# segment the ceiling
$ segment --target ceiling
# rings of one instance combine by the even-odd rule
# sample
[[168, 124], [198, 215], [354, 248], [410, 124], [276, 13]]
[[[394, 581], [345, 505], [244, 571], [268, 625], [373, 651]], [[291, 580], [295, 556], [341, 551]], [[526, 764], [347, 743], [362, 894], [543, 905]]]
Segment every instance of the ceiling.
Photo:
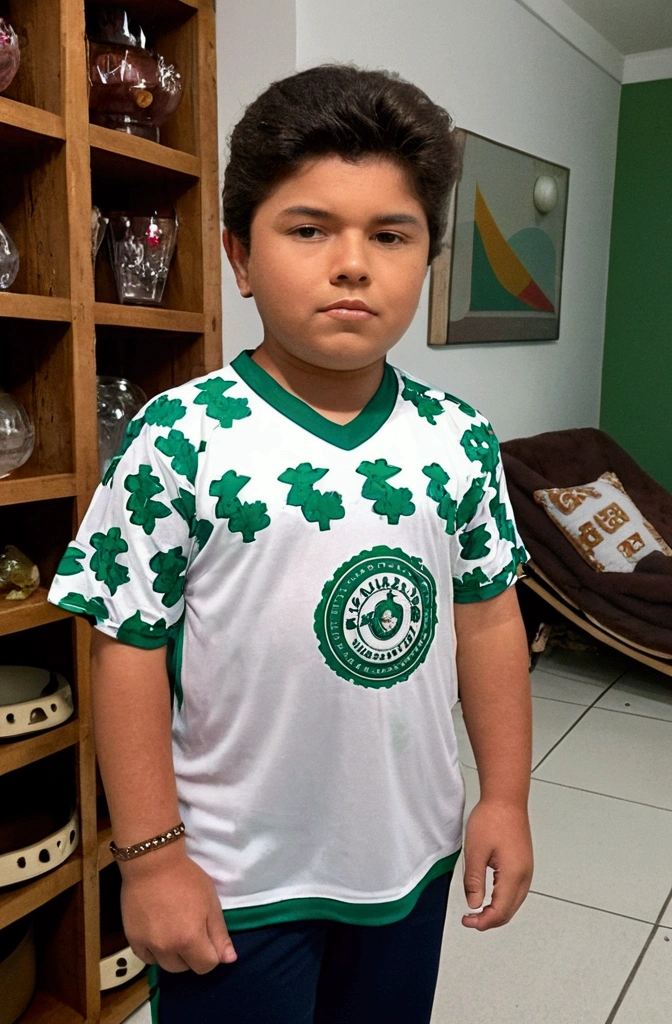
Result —
[[623, 55], [663, 49], [672, 47], [672, 0], [564, 0], [565, 4], [590, 25]]

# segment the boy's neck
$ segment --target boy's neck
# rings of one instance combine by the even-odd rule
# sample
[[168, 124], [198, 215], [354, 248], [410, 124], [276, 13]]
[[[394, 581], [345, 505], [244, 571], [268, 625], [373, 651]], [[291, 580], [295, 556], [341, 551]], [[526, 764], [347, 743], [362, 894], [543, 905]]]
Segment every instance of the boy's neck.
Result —
[[344, 425], [356, 418], [376, 393], [381, 383], [385, 368], [385, 358], [380, 359], [366, 367], [350, 370], [332, 370], [306, 363], [275, 345], [269, 345], [265, 340], [252, 354], [251, 358], [286, 390], [310, 406], [321, 415], [335, 423]]

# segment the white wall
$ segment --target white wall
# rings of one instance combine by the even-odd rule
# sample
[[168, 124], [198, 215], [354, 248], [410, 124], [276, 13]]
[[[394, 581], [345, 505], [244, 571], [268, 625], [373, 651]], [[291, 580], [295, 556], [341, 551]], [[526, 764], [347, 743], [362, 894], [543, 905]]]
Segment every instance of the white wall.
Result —
[[[570, 179], [560, 337], [558, 342], [456, 347], [449, 350], [430, 350], [426, 344], [428, 288], [424, 291], [418, 315], [392, 357], [399, 365], [479, 406], [491, 418], [501, 439], [571, 426], [596, 425], [598, 421], [610, 226], [620, 92], [620, 85], [514, 0], [366, 0], [342, 0], [337, 4], [323, 0], [233, 0], [219, 6], [220, 130], [222, 141], [239, 108], [276, 76], [291, 72], [292, 56], [298, 69], [333, 59], [395, 70], [419, 84], [432, 98], [448, 107], [460, 126], [571, 168]], [[225, 288], [225, 358], [259, 341], [258, 324], [227, 284]], [[222, 37], [229, 53], [235, 51], [235, 62], [223, 53]], [[294, 32], [295, 54], [289, 42]]]

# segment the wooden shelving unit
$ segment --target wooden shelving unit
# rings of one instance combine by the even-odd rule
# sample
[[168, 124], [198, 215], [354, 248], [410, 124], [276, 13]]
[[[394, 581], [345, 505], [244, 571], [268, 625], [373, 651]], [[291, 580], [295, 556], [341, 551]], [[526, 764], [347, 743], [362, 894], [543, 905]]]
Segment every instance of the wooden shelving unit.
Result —
[[[36, 427], [36, 448], [29, 462], [0, 483], [0, 538], [29, 554], [40, 568], [41, 586], [26, 602], [0, 602], [0, 664], [35, 664], [62, 672], [72, 684], [76, 712], [65, 724], [52, 730], [0, 743], [0, 781], [10, 782], [8, 774], [39, 762], [46, 772], [71, 764], [81, 837], [78, 847], [62, 865], [35, 879], [0, 890], [0, 928], [31, 914], [38, 946], [38, 986], [20, 1024], [119, 1024], [149, 995], [145, 976], [100, 995], [99, 873], [109, 862], [109, 821], [101, 816], [91, 722], [88, 664], [90, 626], [46, 602], [46, 594], [58, 563], [99, 482], [96, 409], [96, 373], [123, 376], [140, 385], [148, 396], [221, 366], [220, 254], [214, 0], [120, 0], [143, 26], [156, 50], [179, 67], [184, 86], [183, 101], [157, 143], [89, 124], [85, 10], [108, 0], [0, 0], [0, 12], [18, 32], [23, 53], [19, 73], [0, 99], [0, 218], [18, 247], [22, 266], [11, 291], [0, 293], [0, 384], [22, 401]], [[161, 309], [118, 304], [105, 246], [92, 270], [89, 209], [94, 202], [104, 210], [174, 206], [180, 222], [178, 244]]]

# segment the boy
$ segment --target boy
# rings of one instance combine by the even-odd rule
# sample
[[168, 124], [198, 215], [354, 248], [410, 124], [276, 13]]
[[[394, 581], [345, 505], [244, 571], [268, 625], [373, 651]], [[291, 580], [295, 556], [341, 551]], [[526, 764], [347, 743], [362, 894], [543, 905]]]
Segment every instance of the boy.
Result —
[[496, 869], [492, 903], [462, 922], [481, 931], [510, 920], [528, 891], [533, 866], [526, 806], [530, 768], [530, 704], [526, 644], [512, 584], [524, 553], [513, 523], [494, 435], [483, 417], [465, 404], [392, 368], [385, 359], [415, 314], [428, 263], [441, 247], [447, 195], [460, 169], [450, 117], [413, 86], [389, 74], [325, 65], [277, 82], [249, 107], [233, 134], [224, 190], [225, 247], [242, 296], [254, 296], [264, 327], [262, 343], [224, 369], [153, 399], [134, 421], [53, 584], [51, 600], [97, 618], [92, 660], [97, 745], [123, 877], [122, 901], [126, 934], [138, 956], [159, 968], [158, 1020], [165, 1024], [226, 1021], [230, 1024], [426, 1024], [430, 1018], [450, 878], [462, 841], [463, 787], [451, 717], [459, 680], [464, 715], [479, 767], [481, 798], [466, 826], [464, 885], [470, 909], [483, 904], [486, 865]]

